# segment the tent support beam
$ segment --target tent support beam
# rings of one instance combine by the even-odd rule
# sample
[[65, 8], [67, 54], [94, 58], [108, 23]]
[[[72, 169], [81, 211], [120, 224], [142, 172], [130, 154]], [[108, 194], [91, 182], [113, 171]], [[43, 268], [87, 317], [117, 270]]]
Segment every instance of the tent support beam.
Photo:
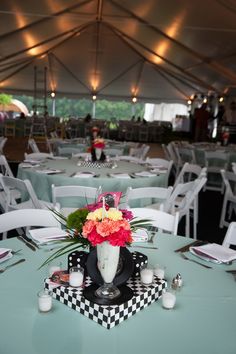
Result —
[[158, 28], [152, 25], [125, 7], [113, 0], [107, 0], [111, 3], [116, 7], [128, 14], [133, 18], [139, 22], [146, 25], [148, 27], [155, 32], [164, 37], [185, 51], [189, 54], [198, 59], [203, 63], [213, 69], [219, 74], [220, 74], [228, 79], [232, 82], [236, 82], [236, 73], [231, 70], [230, 70], [214, 60], [205, 57], [188, 47], [182, 43], [171, 37], [164, 32], [162, 31]]
[[119, 79], [133, 68], [139, 63], [142, 61], [143, 61], [143, 59], [139, 59], [139, 60], [131, 65], [123, 71], [118, 75], [111, 80], [111, 81], [106, 84], [101, 88], [97, 91], [99, 93], [106, 88], [111, 85], [111, 84]]
[[46, 21], [51, 20], [55, 17], [58, 17], [65, 14], [92, 1], [93, 0], [85, 0], [83, 1], [75, 4], [62, 10], [51, 15], [45, 17], [41, 19], [30, 23], [22, 27], [7, 33], [0, 35], [0, 40], [4, 39], [14, 34], [19, 33], [22, 31], [27, 30], [33, 27]]
[[[143, 64], [146, 62], [154, 68], [160, 74], [161, 71], [165, 71], [163, 68], [159, 68], [158, 65], [155, 64], [148, 60], [140, 53], [134, 48], [131, 46], [129, 42], [120, 35], [122, 34], [116, 33], [116, 29], [113, 27], [112, 29], [109, 24], [108, 26], [111, 30], [114, 33], [130, 47], [137, 55], [141, 56], [143, 60]], [[185, 93], [180, 89], [174, 83], [170, 82], [170, 78], [169, 81], [165, 76], [164, 78], [182, 94], [180, 95], [184, 95], [184, 99], [188, 98], [188, 95]], [[182, 83], [187, 86], [189, 86], [195, 91], [197, 91], [197, 89], [189, 84], [180, 79], [175, 77], [176, 80], [181, 82]], [[171, 76], [170, 72], [165, 74]]]
[[86, 90], [90, 91], [89, 87], [87, 87], [87, 85], [82, 82], [70, 69], [54, 54], [51, 54], [60, 65], [68, 72], [71, 76], [72, 77], [85, 88], [86, 88]]
[[213, 86], [208, 84], [204, 81], [200, 79], [194, 75], [190, 73], [185, 72], [182, 68], [165, 58], [159, 55], [154, 51], [138, 41], [121, 31], [116, 28], [108, 23], [106, 23], [107, 26], [111, 28], [117, 33], [119, 33], [121, 38], [125, 38], [134, 43], [140, 47], [144, 49], [149, 52], [149, 53], [158, 57], [174, 68], [190, 77], [190, 78], [201, 86], [207, 89], [208, 90], [217, 91]]

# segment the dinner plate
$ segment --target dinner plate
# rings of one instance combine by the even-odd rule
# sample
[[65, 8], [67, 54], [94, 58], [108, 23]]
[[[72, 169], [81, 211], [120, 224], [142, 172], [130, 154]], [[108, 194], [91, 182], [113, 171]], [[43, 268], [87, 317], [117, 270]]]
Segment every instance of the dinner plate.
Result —
[[[116, 286], [123, 284], [130, 278], [133, 272], [134, 266], [133, 258], [132, 255], [128, 249], [124, 247], [120, 247], [120, 257], [117, 272], [113, 282]], [[88, 274], [95, 283], [101, 286], [104, 282], [100, 273], [97, 266], [97, 254], [96, 249], [93, 249], [89, 254], [88, 256], [86, 265]]]
[[35, 240], [40, 243], [45, 243], [55, 241], [57, 241], [66, 237], [67, 237], [67, 232], [59, 228], [55, 227], [50, 227], [48, 228], [41, 228], [29, 230], [29, 233], [31, 237]]
[[95, 173], [91, 172], [78, 172], [72, 177], [77, 178], [90, 178], [95, 176]]

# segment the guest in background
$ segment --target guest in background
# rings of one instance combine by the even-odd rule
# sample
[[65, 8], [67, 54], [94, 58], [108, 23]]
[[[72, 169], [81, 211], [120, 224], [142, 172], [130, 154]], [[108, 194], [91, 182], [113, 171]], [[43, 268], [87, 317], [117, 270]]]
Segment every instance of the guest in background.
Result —
[[236, 124], [236, 102], [234, 101], [232, 101], [229, 106], [226, 110], [223, 116], [223, 122], [227, 124]]
[[208, 130], [208, 122], [211, 117], [210, 113], [206, 110], [207, 106], [204, 102], [200, 108], [196, 108], [194, 112], [195, 128], [195, 141], [205, 141], [207, 140]]
[[85, 118], [84, 119], [85, 124], [86, 123], [90, 123], [92, 121], [92, 117], [91, 114], [87, 114]]

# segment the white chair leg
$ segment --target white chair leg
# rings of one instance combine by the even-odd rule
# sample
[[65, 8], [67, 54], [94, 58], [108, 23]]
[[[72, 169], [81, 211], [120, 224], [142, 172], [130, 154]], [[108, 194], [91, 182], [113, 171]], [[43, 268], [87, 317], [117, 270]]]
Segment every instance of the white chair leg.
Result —
[[186, 221], [185, 230], [185, 237], [190, 237], [190, 215], [189, 211], [188, 211], [185, 216], [186, 220], [185, 218]]
[[221, 214], [219, 227], [222, 228], [223, 228], [225, 219], [226, 211], [227, 201], [227, 197], [226, 199], [225, 197], [223, 202]]

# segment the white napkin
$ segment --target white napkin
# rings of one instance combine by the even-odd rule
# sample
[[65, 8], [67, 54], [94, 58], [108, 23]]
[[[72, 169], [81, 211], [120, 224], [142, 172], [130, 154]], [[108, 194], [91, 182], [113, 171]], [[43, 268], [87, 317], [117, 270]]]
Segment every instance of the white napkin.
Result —
[[66, 231], [56, 227], [51, 227], [47, 228], [41, 228], [29, 230], [29, 234], [30, 234], [32, 238], [40, 244], [45, 243], [47, 243], [51, 241], [56, 241], [64, 238], [68, 236], [67, 235]]
[[139, 172], [135, 173], [135, 176], [144, 177], [152, 177], [156, 175], [148, 171], [141, 171], [143, 172]]
[[65, 160], [70, 159], [68, 157], [64, 156], [52, 156], [52, 159], [55, 160]]
[[92, 172], [78, 172], [72, 177], [78, 178], [76, 177], [83, 178], [87, 178], [94, 177], [94, 173]]
[[62, 173], [62, 170], [56, 169], [44, 169], [40, 170], [36, 170], [36, 172], [46, 174], [53, 174]]
[[126, 178], [124, 179], [128, 178], [131, 178], [129, 174], [125, 173], [111, 173], [110, 176], [116, 178]]
[[151, 169], [150, 172], [153, 173], [157, 173], [155, 174], [159, 173], [158, 174], [164, 173], [163, 174], [167, 172], [167, 170], [163, 168], [162, 169], [158, 168], [153, 168], [155, 169]]
[[147, 230], [143, 229], [137, 229], [136, 231], [132, 233], [133, 242], [144, 242], [148, 241], [148, 234]]
[[203, 258], [208, 258], [208, 260], [217, 261], [223, 263], [225, 263], [233, 260], [236, 259], [236, 251], [233, 250], [229, 248], [224, 247], [221, 245], [214, 243], [210, 244], [207, 244], [202, 246], [190, 247], [189, 251], [196, 255]]
[[20, 164], [20, 167], [23, 168], [29, 168], [38, 167], [41, 165], [39, 164], [31, 164], [27, 162], [24, 162]]
[[0, 263], [1, 263], [9, 259], [13, 256], [11, 252], [13, 250], [5, 248], [0, 248]]

